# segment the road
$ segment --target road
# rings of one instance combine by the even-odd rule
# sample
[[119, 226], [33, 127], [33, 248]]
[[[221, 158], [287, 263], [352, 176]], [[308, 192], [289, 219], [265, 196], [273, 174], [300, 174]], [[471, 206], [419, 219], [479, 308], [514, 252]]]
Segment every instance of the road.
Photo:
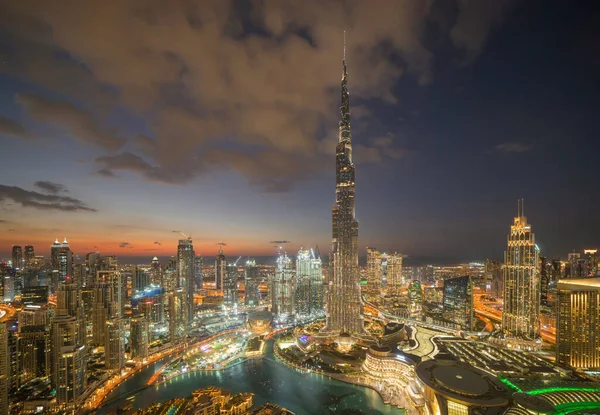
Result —
[[14, 307], [4, 304], [0, 304], [0, 322], [4, 322], [13, 318], [15, 315], [17, 311]]

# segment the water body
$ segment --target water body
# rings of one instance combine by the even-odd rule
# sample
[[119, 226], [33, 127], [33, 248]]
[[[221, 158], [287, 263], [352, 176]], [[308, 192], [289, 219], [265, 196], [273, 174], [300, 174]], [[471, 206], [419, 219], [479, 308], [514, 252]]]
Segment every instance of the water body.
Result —
[[161, 384], [138, 391], [161, 365], [157, 363], [139, 373], [124, 383], [110, 395], [109, 399], [125, 394], [110, 402], [98, 412], [102, 414], [124, 404], [127, 398], [133, 396], [130, 400], [135, 408], [144, 408], [155, 402], [163, 401], [178, 397], [189, 397], [193, 390], [212, 385], [230, 390], [234, 393], [245, 392], [253, 392], [255, 405], [271, 402], [284, 407], [300, 415], [330, 414], [353, 415], [369, 414], [378, 415], [398, 415], [404, 412], [390, 405], [385, 405], [378, 394], [370, 389], [349, 384], [320, 375], [300, 373], [275, 360], [271, 350], [264, 359], [247, 360], [219, 372], [196, 372], [185, 374]]

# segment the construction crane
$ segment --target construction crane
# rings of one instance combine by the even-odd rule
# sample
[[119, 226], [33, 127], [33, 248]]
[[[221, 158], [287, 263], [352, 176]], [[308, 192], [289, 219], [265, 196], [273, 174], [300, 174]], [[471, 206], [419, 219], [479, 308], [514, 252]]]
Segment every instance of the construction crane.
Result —
[[239, 261], [242, 257], [243, 256], [239, 256], [239, 258], [235, 261], [233, 265], [237, 267], [237, 265]]
[[226, 246], [227, 244], [223, 242], [220, 242], [215, 245]]
[[277, 240], [273, 241], [268, 241], [270, 242], [268, 243], [277, 244], [272, 246], [276, 248], [277, 248], [279, 253], [281, 253], [282, 249], [285, 253], [284, 245], [286, 244], [290, 244], [291, 242], [292, 241], [282, 240]]
[[192, 236], [185, 233], [181, 231], [179, 233], [185, 237], [186, 239], [191, 241], [192, 240]]

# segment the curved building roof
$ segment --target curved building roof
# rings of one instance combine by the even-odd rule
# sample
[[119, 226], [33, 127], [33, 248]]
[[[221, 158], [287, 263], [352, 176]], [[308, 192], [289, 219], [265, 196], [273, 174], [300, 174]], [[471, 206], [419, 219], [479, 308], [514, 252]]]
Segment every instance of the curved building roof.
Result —
[[434, 360], [429, 360], [420, 363], [415, 369], [416, 375], [422, 383], [433, 390], [437, 394], [454, 401], [460, 402], [469, 406], [480, 406], [485, 407], [506, 406], [509, 402], [508, 398], [510, 393], [506, 387], [493, 376], [468, 364], [454, 361]]

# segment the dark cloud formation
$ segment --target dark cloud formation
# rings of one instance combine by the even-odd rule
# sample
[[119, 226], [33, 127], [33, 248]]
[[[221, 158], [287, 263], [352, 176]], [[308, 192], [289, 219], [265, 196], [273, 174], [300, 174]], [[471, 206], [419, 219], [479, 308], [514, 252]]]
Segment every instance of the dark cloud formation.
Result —
[[32, 138], [32, 136], [24, 126], [20, 123], [14, 120], [5, 117], [0, 114], [0, 135], [13, 136], [11, 137], [26, 139]]
[[47, 181], [38, 181], [34, 183], [34, 186], [48, 193], [55, 194], [64, 193], [68, 193], [67, 189], [64, 185]]
[[502, 143], [494, 147], [495, 151], [503, 153], [521, 153], [529, 151], [533, 149], [533, 145], [526, 144], [519, 142], [505, 142], [507, 143]]
[[[282, 192], [324, 168], [323, 158], [333, 150], [329, 143], [336, 138], [336, 119], [343, 29], [347, 30], [351, 93], [360, 99], [397, 103], [394, 87], [400, 78], [409, 74], [420, 86], [433, 82], [433, 53], [422, 44], [423, 32], [434, 2], [371, 0], [282, 2], [274, 0], [249, 1], [245, 13], [241, 13], [233, 0], [149, 2], [113, 2], [109, 8], [101, 1], [46, 3], [34, 3], [9, 0], [0, 9], [0, 23], [16, 46], [10, 56], [11, 64], [0, 69], [0, 73], [21, 77], [65, 98], [62, 102], [24, 93], [15, 98], [35, 121], [60, 127], [76, 139], [111, 153], [98, 155], [96, 175], [114, 178], [116, 171], [129, 171], [155, 182], [174, 184], [186, 183], [209, 170], [232, 169], [265, 192]], [[510, 1], [500, 0], [489, 8], [476, 1], [458, 0], [458, 20], [439, 26], [468, 63], [479, 54], [489, 32], [509, 9]], [[406, 151], [394, 140], [378, 145], [377, 140], [381, 133], [368, 131], [356, 138], [361, 161], [377, 163], [387, 159], [399, 159]], [[114, 109], [146, 121], [148, 134], [125, 138], [106, 124], [109, 113]], [[356, 105], [356, 116], [369, 118], [374, 116]], [[113, 153], [125, 146], [127, 151]]]
[[160, 246], [162, 245], [162, 243], [158, 241], [155, 241], [154, 244]]
[[134, 247], [130, 244], [132, 243], [126, 242], [121, 242], [119, 245], [120, 248], [127, 248], [131, 249]]
[[47, 194], [40, 193], [28, 190], [15, 186], [0, 185], [0, 202], [5, 201], [11, 201], [25, 207], [30, 207], [42, 210], [75, 211], [84, 211], [95, 212], [96, 210], [87, 206], [83, 201], [74, 198], [61, 195]]

